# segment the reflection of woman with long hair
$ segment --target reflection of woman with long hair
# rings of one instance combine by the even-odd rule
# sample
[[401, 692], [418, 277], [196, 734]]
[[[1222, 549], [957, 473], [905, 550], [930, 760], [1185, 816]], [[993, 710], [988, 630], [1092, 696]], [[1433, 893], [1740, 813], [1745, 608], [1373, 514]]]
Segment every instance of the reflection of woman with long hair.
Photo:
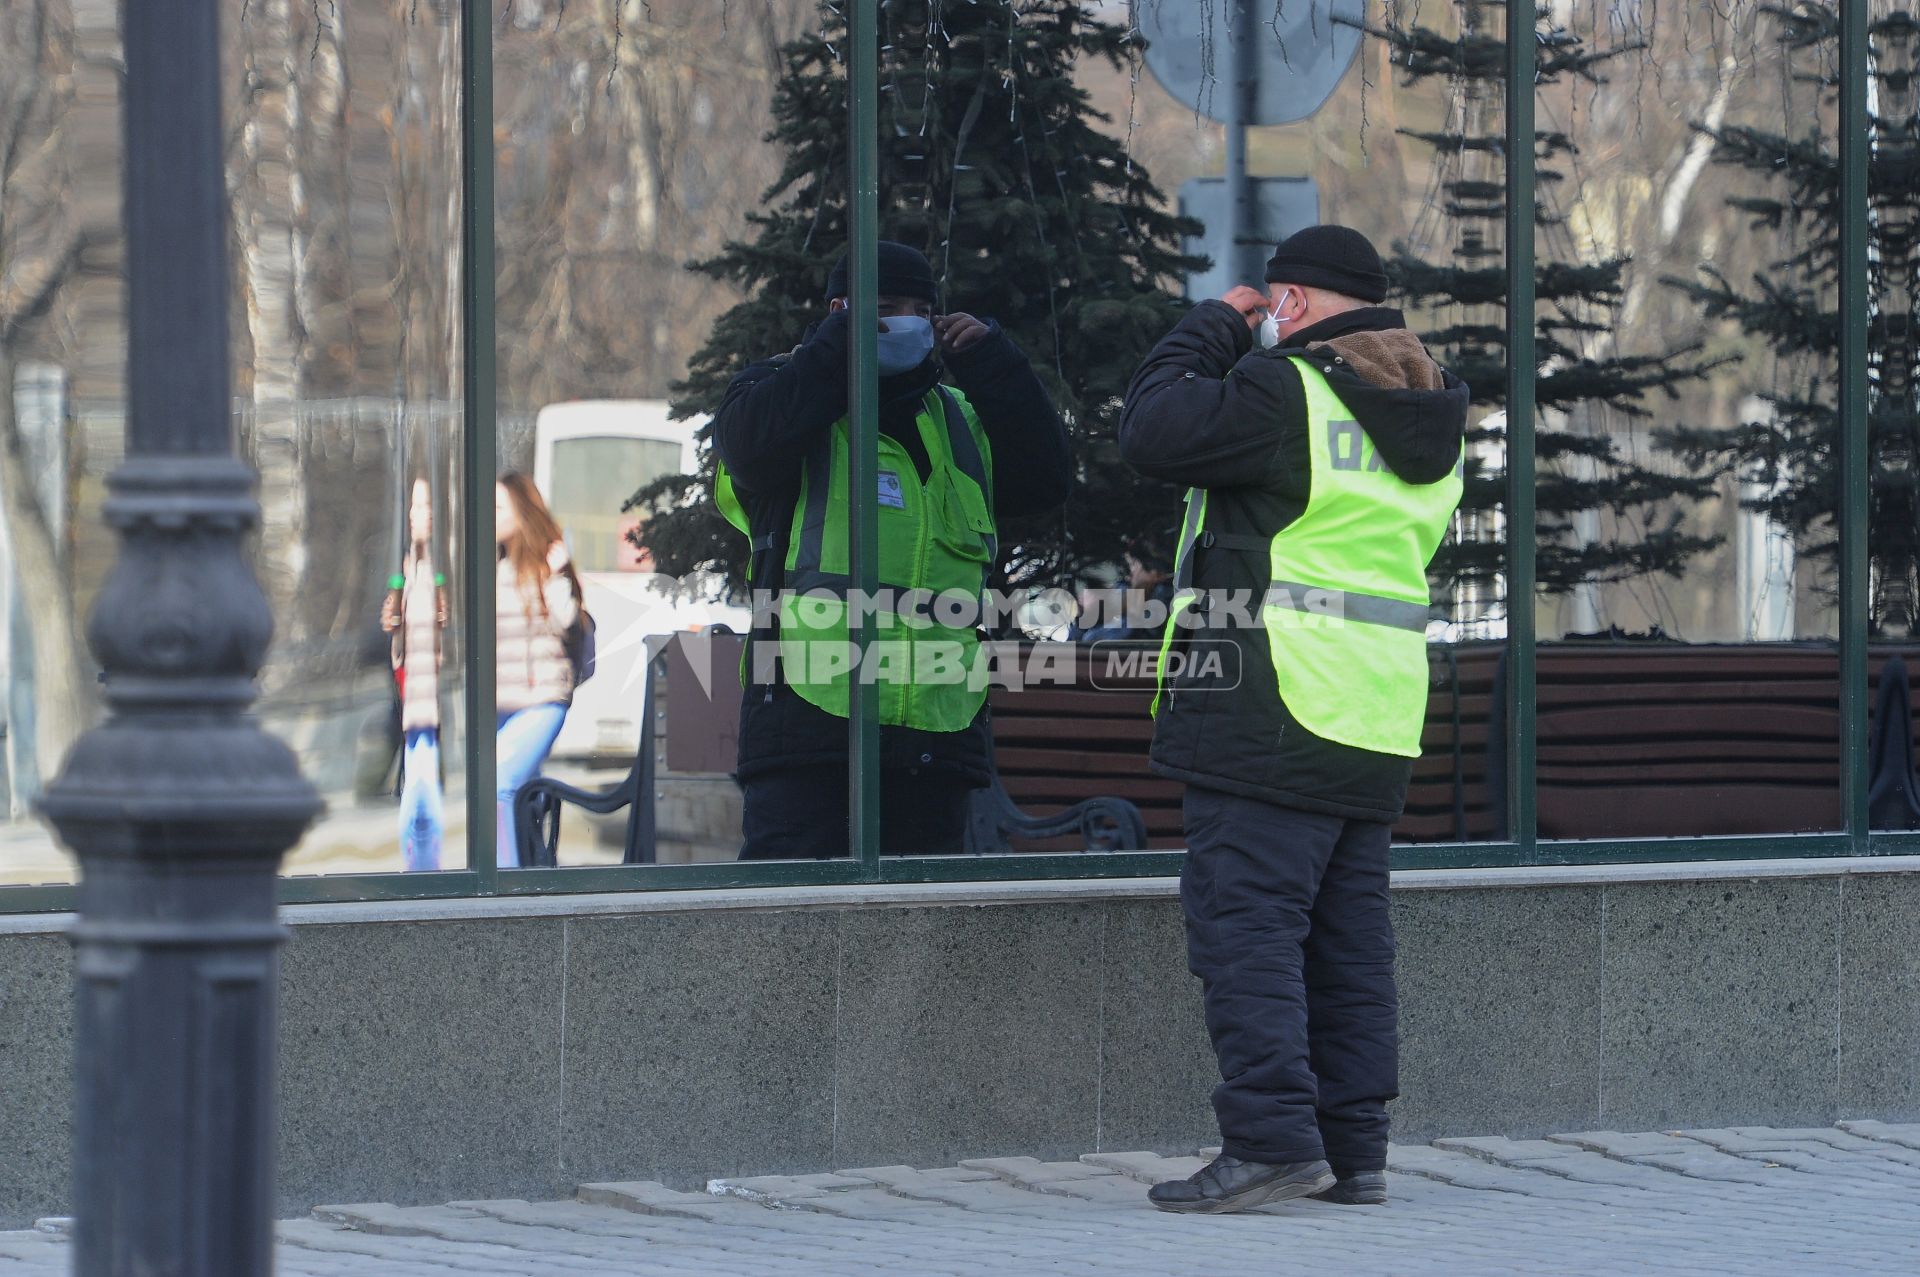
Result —
[[500, 867], [518, 867], [519, 859], [512, 815], [514, 795], [538, 772], [560, 731], [574, 690], [575, 672], [567, 640], [581, 616], [582, 589], [559, 527], [531, 479], [510, 471], [496, 485], [497, 580], [496, 584], [497, 828]]
[[409, 871], [439, 869], [444, 811], [439, 769], [439, 678], [442, 630], [449, 619], [443, 578], [434, 569], [432, 559], [432, 499], [427, 479], [417, 477], [412, 485], [408, 513], [408, 546], [401, 571], [394, 577], [382, 615], [382, 625], [392, 636], [392, 663], [401, 691], [404, 742], [400, 826], [404, 868]]

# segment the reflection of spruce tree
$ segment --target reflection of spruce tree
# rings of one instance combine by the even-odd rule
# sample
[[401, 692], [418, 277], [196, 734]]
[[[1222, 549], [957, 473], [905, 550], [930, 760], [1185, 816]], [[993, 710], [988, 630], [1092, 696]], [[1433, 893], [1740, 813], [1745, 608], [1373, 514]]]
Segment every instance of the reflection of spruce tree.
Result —
[[[1808, 555], [1830, 566], [1837, 548], [1838, 338], [1839, 164], [1831, 139], [1822, 137], [1817, 115], [1794, 135], [1749, 128], [1713, 130], [1716, 162], [1764, 174], [1778, 193], [1729, 201], [1763, 226], [1783, 232], [1787, 253], [1743, 290], [1709, 268], [1704, 282], [1671, 281], [1693, 295], [1711, 319], [1731, 319], [1778, 354], [1788, 384], [1767, 397], [1770, 418], [1728, 431], [1672, 430], [1669, 440], [1682, 454], [1737, 474], [1759, 495], [1745, 503], [1788, 528]], [[1869, 21], [1870, 74], [1869, 255], [1871, 308], [1868, 334], [1870, 474], [1870, 626], [1877, 635], [1906, 638], [1920, 626], [1920, 401], [1916, 401], [1914, 307], [1920, 276], [1920, 108], [1914, 82], [1920, 27], [1912, 11], [1897, 11]], [[1838, 9], [1803, 3], [1763, 9], [1776, 21], [1785, 52], [1830, 101], [1837, 92]]]
[[[1198, 227], [1161, 211], [1162, 197], [1073, 80], [1076, 59], [1121, 61], [1131, 54], [1124, 28], [1099, 21], [1077, 0], [1004, 0], [964, 5], [895, 0], [881, 9], [880, 201], [882, 234], [926, 251], [950, 306], [997, 319], [1031, 359], [1069, 424], [1078, 472], [1066, 511], [1005, 532], [1006, 571], [1016, 584], [1066, 582], [1091, 565], [1116, 562], [1126, 541], [1146, 531], [1172, 531], [1179, 519], [1177, 490], [1141, 480], [1119, 461], [1113, 440], [1122, 396], [1137, 362], [1180, 313], [1173, 282], [1202, 263], [1179, 254], [1180, 235]], [[750, 220], [758, 233], [693, 268], [742, 288], [750, 298], [721, 317], [675, 392], [676, 413], [711, 412], [734, 373], [748, 362], [792, 347], [823, 310], [825, 273], [848, 243], [843, 20], [828, 9], [822, 30], [787, 46], [770, 140], [786, 151], [786, 167]], [[636, 495], [636, 503], [668, 506], [647, 521], [640, 537], [662, 571], [679, 574], [706, 565], [724, 567], [737, 584], [746, 548], [707, 500], [713, 460], [709, 452], [698, 477], [665, 482]]]
[[[1689, 558], [1717, 542], [1683, 527], [1684, 502], [1711, 494], [1712, 479], [1662, 473], [1637, 463], [1605, 428], [1609, 413], [1637, 421], [1649, 415], [1643, 400], [1653, 390], [1674, 398], [1677, 386], [1706, 371], [1690, 350], [1632, 357], [1609, 352], [1628, 256], [1586, 261], [1554, 252], [1564, 219], [1550, 211], [1552, 192], [1565, 175], [1549, 166], [1578, 149], [1564, 132], [1536, 132], [1539, 243], [1535, 287], [1541, 311], [1536, 333], [1537, 579], [1542, 594], [1567, 594], [1580, 587], [1681, 570]], [[1426, 334], [1439, 359], [1469, 384], [1475, 406], [1504, 408], [1506, 383], [1503, 142], [1500, 107], [1505, 92], [1504, 5], [1496, 0], [1455, 0], [1458, 35], [1398, 24], [1367, 29], [1390, 46], [1394, 63], [1408, 81], [1440, 78], [1457, 87], [1455, 110], [1444, 132], [1401, 131], [1435, 149], [1433, 216], [1446, 224], [1417, 239], [1449, 238], [1451, 252], [1445, 261], [1425, 261], [1405, 242], [1398, 243], [1388, 264], [1399, 295], [1413, 308], [1435, 311], [1444, 320]], [[1501, 413], [1470, 429], [1467, 483], [1455, 534], [1432, 565], [1438, 598], [1448, 599], [1453, 620], [1476, 621], [1504, 604], [1504, 417]], [[1576, 34], [1542, 27], [1538, 84], [1571, 77], [1597, 83], [1599, 65], [1635, 46], [1594, 51]]]

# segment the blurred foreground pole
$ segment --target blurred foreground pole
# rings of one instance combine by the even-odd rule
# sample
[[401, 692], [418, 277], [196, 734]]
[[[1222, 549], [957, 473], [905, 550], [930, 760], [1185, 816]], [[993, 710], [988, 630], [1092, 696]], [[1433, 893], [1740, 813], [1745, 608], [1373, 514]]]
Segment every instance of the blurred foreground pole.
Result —
[[243, 555], [243, 539], [259, 519], [252, 474], [233, 454], [227, 336], [227, 230], [216, 0], [141, 0], [123, 5], [125, 204], [129, 352], [126, 460], [112, 477], [104, 515], [120, 539], [120, 554], [88, 625], [88, 641], [105, 674], [109, 718], [79, 740], [41, 807], [82, 866], [76, 946], [75, 1272], [85, 1277], [259, 1277], [272, 1271], [274, 1092], [278, 944], [275, 887], [279, 861], [320, 809], [291, 752], [247, 713], [272, 628], [268, 604]]

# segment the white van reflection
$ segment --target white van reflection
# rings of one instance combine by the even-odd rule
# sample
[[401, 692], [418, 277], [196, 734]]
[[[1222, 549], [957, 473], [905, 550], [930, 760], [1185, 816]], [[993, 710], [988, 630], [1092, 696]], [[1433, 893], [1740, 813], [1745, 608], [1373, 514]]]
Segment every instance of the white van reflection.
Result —
[[664, 400], [595, 400], [558, 403], [541, 408], [536, 418], [534, 478], [564, 534], [584, 591], [586, 608], [595, 619], [597, 654], [594, 676], [578, 688], [552, 757], [602, 767], [630, 766], [638, 747], [647, 636], [699, 630], [718, 623], [744, 633], [751, 616], [748, 608], [717, 601], [720, 579], [705, 573], [683, 580], [658, 573], [630, 536], [645, 514], [620, 512], [628, 496], [657, 479], [696, 470], [696, 433], [706, 419], [671, 420]]

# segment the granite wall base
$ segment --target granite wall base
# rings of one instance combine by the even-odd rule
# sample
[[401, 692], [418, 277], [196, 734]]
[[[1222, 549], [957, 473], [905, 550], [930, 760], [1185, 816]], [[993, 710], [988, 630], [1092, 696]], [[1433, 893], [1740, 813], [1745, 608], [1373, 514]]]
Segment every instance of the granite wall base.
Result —
[[[489, 1196], [555, 1197], [593, 1180], [652, 1178], [685, 1188], [719, 1176], [1125, 1149], [1187, 1152], [1217, 1139], [1207, 1096], [1216, 1081], [1171, 883], [1139, 881], [887, 888], [883, 898], [829, 890], [693, 895], [295, 907], [283, 971], [280, 1095], [282, 1213], [350, 1199], [422, 1203]], [[1699, 877], [1700, 866], [1673, 866], [1670, 878], [1555, 883], [1547, 878], [1397, 875], [1403, 1053], [1396, 1137], [1828, 1122], [1840, 1117], [1920, 1120], [1920, 873], [1819, 872]], [[0, 1229], [66, 1210], [70, 1132], [71, 956], [56, 919], [0, 919]]]

